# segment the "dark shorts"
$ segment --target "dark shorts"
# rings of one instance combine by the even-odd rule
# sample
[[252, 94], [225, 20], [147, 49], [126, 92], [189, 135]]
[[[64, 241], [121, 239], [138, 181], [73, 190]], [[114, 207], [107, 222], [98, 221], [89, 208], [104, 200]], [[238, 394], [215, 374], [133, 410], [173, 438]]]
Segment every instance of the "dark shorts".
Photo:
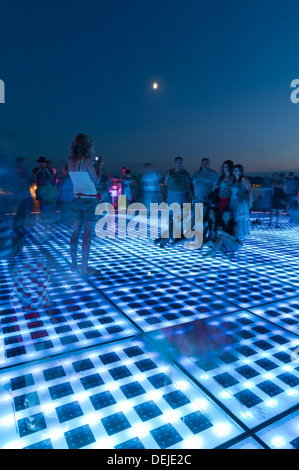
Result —
[[97, 222], [98, 221], [100, 216], [96, 215], [95, 212], [96, 208], [100, 202], [97, 198], [78, 198], [73, 200], [72, 204], [72, 208], [74, 213], [74, 218], [76, 219], [80, 219], [93, 222]]

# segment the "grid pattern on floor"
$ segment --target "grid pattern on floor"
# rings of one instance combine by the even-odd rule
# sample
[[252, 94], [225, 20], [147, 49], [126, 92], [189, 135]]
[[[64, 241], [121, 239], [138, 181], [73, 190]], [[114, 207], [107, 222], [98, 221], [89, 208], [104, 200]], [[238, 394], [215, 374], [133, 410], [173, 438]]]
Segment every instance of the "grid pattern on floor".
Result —
[[153, 352], [142, 342], [124, 340], [116, 346], [101, 347], [28, 366], [19, 370], [9, 370], [0, 374], [1, 391], [0, 395], [1, 411], [0, 422], [5, 431], [5, 436], [0, 437], [2, 448], [10, 448], [14, 446], [21, 448], [64, 448], [75, 449], [83, 447], [94, 448], [154, 448], [152, 449], [214, 447], [242, 434], [243, 430], [176, 368], [166, 362], [157, 352]]
[[299, 410], [293, 413], [269, 426], [261, 431], [257, 434], [260, 439], [264, 442], [272, 449], [299, 449], [299, 428], [298, 424], [299, 414]]
[[[48, 267], [50, 274], [48, 288], [49, 304], [45, 306], [24, 304], [13, 292], [13, 273], [15, 263], [22, 270], [23, 266], [28, 264], [33, 256], [30, 244], [16, 260], [14, 264], [2, 262], [3, 267], [2, 276], [6, 278], [5, 287], [1, 300], [0, 333], [0, 368], [57, 354], [136, 335], [138, 331], [104, 296], [94, 290], [90, 284], [74, 273], [70, 272], [68, 263], [64, 260], [49, 246], [45, 252], [46, 262], [39, 252], [39, 258], [33, 257]], [[25, 285], [23, 289], [25, 294], [27, 289], [35, 291], [37, 283], [33, 281], [31, 286]]]
[[279, 326], [299, 335], [299, 297], [288, 299], [283, 300], [285, 301], [276, 302], [256, 308], [250, 310], [251, 312], [272, 322]]
[[292, 360], [292, 352], [299, 347], [299, 338], [248, 312], [240, 312], [230, 315], [226, 315], [213, 319], [203, 320], [150, 333], [154, 342], [158, 344], [192, 376], [217, 399], [221, 402], [250, 429], [254, 428], [280, 414], [285, 412], [298, 404], [299, 390], [299, 367]]
[[[58, 223], [52, 234], [42, 233], [39, 225], [28, 235], [26, 245], [15, 263], [0, 262], [1, 291], [0, 296], [0, 396], [0, 425], [8, 430], [3, 437], [3, 447], [24, 448], [185, 448], [200, 447], [260, 448], [296, 447], [298, 440], [298, 381], [299, 361], [296, 355], [298, 335], [298, 285], [297, 278], [299, 230], [283, 219], [281, 229], [268, 228], [266, 218], [262, 226], [252, 226], [251, 237], [230, 262], [219, 253], [214, 259], [202, 259], [201, 252], [187, 251], [181, 247], [160, 249], [147, 239], [105, 240], [94, 238], [91, 250], [91, 262], [102, 269], [102, 277], [85, 279], [77, 273], [71, 273], [68, 249], [71, 228]], [[51, 304], [46, 308], [26, 310], [12, 298], [13, 269], [32, 260], [46, 263], [50, 273], [49, 296]], [[180, 342], [176, 329], [182, 331]], [[18, 353], [26, 347], [26, 354]]]
[[284, 299], [288, 297], [294, 297], [298, 292], [298, 288], [275, 279], [264, 276], [252, 271], [242, 268], [237, 269], [229, 269], [211, 273], [207, 273], [187, 279], [206, 290], [244, 309], [272, 302], [276, 300]]
[[187, 322], [193, 320], [234, 311], [239, 310], [237, 307], [223, 300], [204, 290], [187, 283], [184, 280], [179, 279], [162, 283], [158, 285], [153, 283], [142, 286], [127, 286], [123, 288], [112, 291], [106, 291], [107, 297], [121, 308], [126, 315], [136, 322], [137, 325], [145, 331], [167, 327], [174, 323]]

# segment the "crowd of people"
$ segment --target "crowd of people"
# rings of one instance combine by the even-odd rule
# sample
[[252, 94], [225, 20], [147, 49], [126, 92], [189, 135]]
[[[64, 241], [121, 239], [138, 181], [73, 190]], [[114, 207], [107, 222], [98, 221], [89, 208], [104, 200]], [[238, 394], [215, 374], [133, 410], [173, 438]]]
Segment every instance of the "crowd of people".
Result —
[[[155, 170], [151, 163], [144, 164], [144, 173], [135, 178], [127, 167], [123, 167], [119, 178], [121, 191], [114, 191], [111, 175], [103, 173], [104, 161], [102, 157], [95, 156], [92, 139], [85, 134], [78, 134], [72, 142], [70, 158], [63, 167], [62, 175], [58, 175], [51, 165], [51, 161], [42, 156], [37, 159], [38, 165], [28, 177], [25, 159], [19, 158], [7, 178], [9, 182], [9, 191], [3, 191], [14, 195], [15, 214], [12, 225], [15, 231], [21, 231], [31, 219], [33, 199], [30, 189], [34, 188], [35, 198], [45, 231], [52, 231], [55, 221], [60, 220], [74, 227], [70, 243], [73, 271], [78, 270], [77, 255], [79, 238], [83, 230], [82, 263], [80, 270], [83, 275], [99, 273], [88, 266], [88, 261], [91, 241], [97, 219], [95, 209], [99, 201], [110, 202], [120, 193], [125, 196], [128, 205], [134, 202], [143, 202], [149, 214], [151, 204], [165, 202], [169, 205], [177, 202], [181, 208], [184, 203], [202, 203], [204, 225], [203, 246], [207, 244], [212, 248], [202, 256], [214, 256], [219, 250], [226, 254], [235, 253], [250, 233], [250, 214], [255, 198], [249, 178], [245, 174], [243, 166], [228, 160], [223, 162], [220, 174], [211, 167], [210, 158], [202, 158], [198, 169], [191, 177], [184, 167], [183, 157], [175, 157], [173, 166], [163, 175]], [[279, 228], [282, 212], [287, 211], [291, 224], [299, 224], [299, 214], [298, 201], [299, 179], [291, 172], [286, 178], [284, 174], [275, 174], [271, 180], [267, 181], [259, 197], [264, 199], [262, 203], [263, 209], [270, 212], [269, 227], [276, 216], [276, 227]], [[174, 242], [171, 232], [168, 240], [161, 238], [154, 241], [162, 247], [170, 241]], [[8, 212], [8, 204], [1, 204], [1, 210]]]

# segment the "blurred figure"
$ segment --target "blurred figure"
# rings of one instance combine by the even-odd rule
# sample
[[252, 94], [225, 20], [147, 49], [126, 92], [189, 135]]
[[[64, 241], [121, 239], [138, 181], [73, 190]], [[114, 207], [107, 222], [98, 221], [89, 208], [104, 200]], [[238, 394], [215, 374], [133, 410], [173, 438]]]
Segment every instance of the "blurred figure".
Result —
[[297, 200], [294, 200], [291, 205], [289, 209], [289, 219], [290, 223], [298, 225], [299, 223], [299, 205]]
[[237, 224], [237, 238], [241, 241], [245, 238], [250, 234], [250, 210], [252, 206], [253, 202], [253, 194], [250, 182], [244, 174], [244, 170], [242, 165], [235, 165], [233, 170], [234, 178], [234, 183], [232, 187], [232, 195], [230, 203], [230, 207], [232, 210], [234, 218]]
[[286, 210], [288, 203], [288, 198], [284, 190], [284, 184], [283, 180], [279, 179], [275, 179], [273, 183], [273, 194], [272, 205], [270, 213], [269, 227], [271, 226], [273, 219], [275, 215], [277, 216], [276, 227], [276, 228], [280, 228], [280, 221], [283, 210]]
[[138, 186], [139, 188], [138, 180], [136, 176], [133, 176], [131, 180], [131, 184], [132, 198], [132, 202], [137, 202], [138, 192]]
[[143, 202], [146, 207], [149, 215], [150, 207], [150, 203], [158, 203], [159, 198], [161, 175], [153, 170], [153, 166], [150, 162], [144, 165], [144, 172], [141, 178], [141, 182], [143, 193]]
[[264, 187], [261, 188], [260, 194], [261, 204], [261, 208], [264, 215], [265, 212], [269, 212], [271, 211], [273, 195], [273, 188], [272, 183], [270, 178], [266, 178], [264, 183]]
[[111, 190], [110, 191], [112, 203], [115, 209], [117, 208], [118, 194], [118, 189], [116, 184], [112, 184], [111, 186]]
[[59, 178], [57, 187], [58, 191], [58, 197], [57, 201], [58, 205], [58, 209], [60, 210], [60, 217], [61, 221], [68, 225], [72, 224], [73, 220], [72, 202], [74, 198], [73, 184], [68, 171], [67, 165], [64, 165], [63, 170], [63, 175]]
[[132, 190], [131, 171], [128, 169], [127, 168], [124, 174], [122, 174], [121, 182], [122, 180], [122, 195], [125, 196], [126, 196], [127, 206], [131, 204], [132, 200]]
[[25, 238], [23, 234], [19, 232], [17, 228], [14, 228], [13, 219], [11, 215], [7, 213], [7, 207], [9, 207], [11, 203], [10, 201], [14, 194], [7, 191], [2, 190], [0, 193], [0, 260], [11, 260], [20, 252], [23, 247], [25, 243]]
[[47, 166], [47, 161], [45, 157], [40, 157], [37, 161], [39, 163], [39, 167], [33, 169], [32, 176], [31, 175], [30, 185], [36, 184], [36, 190], [35, 192], [36, 196], [36, 200], [39, 201], [41, 213], [42, 211], [42, 200], [40, 192], [42, 186], [47, 185], [45, 184], [50, 184], [55, 185], [55, 179], [54, 174]]
[[217, 172], [211, 169], [210, 168], [210, 158], [202, 158], [201, 165], [199, 170], [195, 172], [191, 179], [193, 187], [194, 199], [194, 203], [203, 203], [203, 213], [204, 217], [209, 206], [208, 195], [213, 192], [219, 180], [219, 176]]
[[56, 177], [54, 169], [52, 167], [52, 162], [50, 160], [46, 160], [46, 167], [52, 175], [54, 179], [55, 183], [56, 181]]
[[42, 205], [42, 220], [44, 224], [44, 230], [53, 232], [53, 226], [56, 220], [56, 201], [58, 194], [57, 187], [50, 183], [48, 183], [40, 187], [40, 194]]
[[285, 190], [288, 200], [288, 211], [291, 206], [293, 202], [294, 201], [298, 201], [298, 192], [299, 188], [298, 184], [298, 180], [295, 176], [293, 172], [290, 172], [287, 178], [286, 177]]
[[16, 215], [14, 219], [14, 228], [18, 228], [18, 230], [23, 230], [27, 224], [31, 222], [30, 217], [32, 210], [32, 199], [30, 191], [30, 184], [29, 186], [30, 179], [27, 174], [25, 158], [20, 157], [16, 159], [16, 164], [10, 173], [10, 178], [9, 176], [10, 184], [10, 189], [14, 194], [14, 198], [16, 209]]
[[112, 184], [111, 181], [111, 174], [108, 173], [106, 174], [103, 173], [101, 177], [101, 188], [100, 192], [101, 196], [101, 202], [113, 203], [112, 202], [111, 194], [110, 192]]

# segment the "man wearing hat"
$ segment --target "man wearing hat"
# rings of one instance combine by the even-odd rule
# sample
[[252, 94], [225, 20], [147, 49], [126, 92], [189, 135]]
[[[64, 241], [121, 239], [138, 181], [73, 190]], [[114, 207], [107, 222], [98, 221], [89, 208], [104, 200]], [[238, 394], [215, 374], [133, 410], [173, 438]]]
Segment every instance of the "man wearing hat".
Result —
[[39, 167], [34, 169], [32, 173], [30, 184], [36, 184], [36, 200], [41, 201], [40, 191], [41, 187], [46, 185], [49, 184], [55, 185], [55, 177], [53, 171], [52, 171], [48, 168], [47, 167], [47, 161], [45, 157], [41, 156], [37, 161], [39, 163]]

